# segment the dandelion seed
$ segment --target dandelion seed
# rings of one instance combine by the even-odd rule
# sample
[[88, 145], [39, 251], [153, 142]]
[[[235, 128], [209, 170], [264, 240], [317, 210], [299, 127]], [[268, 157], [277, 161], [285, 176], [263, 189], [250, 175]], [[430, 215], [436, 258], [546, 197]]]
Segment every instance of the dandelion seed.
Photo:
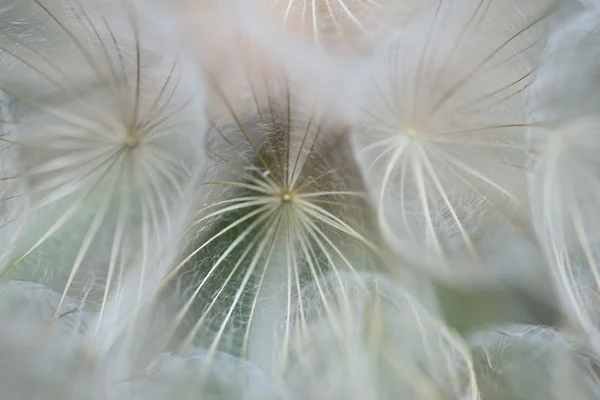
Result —
[[[598, 132], [600, 128], [600, 16], [594, 0], [157, 0], [2, 0], [0, 6], [0, 243], [0, 390], [3, 398], [42, 400], [121, 399], [376, 400], [599, 399], [598, 247]], [[480, 327], [499, 320], [547, 321], [556, 327], [521, 325]], [[561, 304], [560, 316], [546, 305]]]
[[265, 369], [269, 369], [272, 359], [272, 338], [280, 315], [288, 315], [291, 308], [302, 307], [302, 299], [292, 300], [306, 282], [319, 281], [327, 271], [358, 271], [364, 260], [374, 258], [377, 250], [373, 235], [369, 235], [369, 224], [360, 181], [354, 182], [353, 165], [344, 158], [344, 129], [334, 123], [319, 109], [307, 108], [286, 89], [281, 94], [269, 85], [265, 92], [255, 89], [253, 113], [245, 113], [232, 108], [228, 96], [222, 97], [231, 114], [225, 121], [216, 123], [211, 148], [214, 164], [205, 184], [212, 188], [212, 200], [192, 218], [188, 232], [199, 232], [198, 238], [164, 283], [176, 289], [177, 297], [183, 299], [172, 326], [183, 334], [180, 346], [182, 350], [193, 344], [208, 348], [208, 356], [219, 350], [250, 359]]
[[[484, 0], [457, 2], [443, 0], [421, 12], [402, 28], [365, 74], [353, 138], [354, 147], [366, 182], [376, 207], [383, 235], [402, 258], [444, 279], [462, 281], [488, 263], [483, 247], [490, 246], [496, 225], [500, 222], [507, 237], [521, 236], [528, 230], [525, 186], [527, 150], [524, 138], [526, 130], [534, 125], [526, 122], [524, 93], [530, 86], [544, 39], [544, 21], [553, 9], [537, 2], [526, 5]], [[498, 27], [498, 20], [512, 21], [509, 25]]]
[[16, 132], [8, 140], [20, 157], [16, 172], [2, 176], [2, 181], [23, 188], [19, 193], [3, 194], [2, 203], [17, 199], [30, 205], [15, 218], [26, 224], [15, 250], [13, 260], [2, 267], [2, 274], [46, 283], [66, 295], [83, 296], [102, 309], [114, 285], [118, 285], [137, 262], [138, 285], [142, 286], [150, 272], [144, 269], [170, 252], [169, 243], [175, 236], [186, 215], [203, 166], [204, 120], [203, 86], [193, 66], [179, 47], [175, 38], [153, 20], [150, 10], [133, 2], [69, 0], [21, 0], [5, 2], [1, 8], [0, 43], [0, 90], [16, 110], [2, 126], [14, 126]]

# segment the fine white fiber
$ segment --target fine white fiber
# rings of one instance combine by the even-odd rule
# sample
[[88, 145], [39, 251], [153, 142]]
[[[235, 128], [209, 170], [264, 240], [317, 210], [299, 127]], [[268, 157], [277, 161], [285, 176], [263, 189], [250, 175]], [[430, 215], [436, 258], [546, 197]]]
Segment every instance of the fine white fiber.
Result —
[[566, 335], [544, 326], [510, 325], [493, 327], [474, 333], [469, 340], [482, 392], [483, 398], [493, 400], [525, 399], [529, 400], [556, 399], [596, 399], [600, 394], [600, 386], [597, 381], [598, 359], [585, 350], [580, 348]]
[[600, 61], [600, 3], [596, 0], [0, 0], [0, 400], [591, 400], [600, 398]]
[[598, 274], [599, 254], [597, 248], [600, 239], [598, 204], [600, 192], [600, 181], [598, 159], [600, 124], [600, 80], [600, 13], [595, 10], [587, 10], [575, 16], [555, 31], [551, 37], [546, 50], [543, 65], [538, 72], [530, 106], [530, 118], [533, 124], [541, 125], [543, 129], [532, 129], [528, 138], [536, 152], [532, 160], [532, 170], [530, 184], [532, 211], [538, 234], [548, 261], [554, 274], [556, 285], [566, 311], [565, 320], [584, 332], [595, 349], [600, 349], [597, 296], [600, 292], [600, 278]]
[[291, 318], [294, 329], [290, 330], [285, 322], [280, 332], [280, 352], [276, 383], [282, 386], [287, 399], [315, 399], [330, 400], [353, 399], [360, 400], [409, 398], [414, 399], [478, 399], [478, 392], [471, 359], [465, 343], [404, 289], [392, 283], [384, 276], [357, 274], [333, 275], [319, 285], [308, 285], [303, 293], [305, 308]]
[[[472, 276], [476, 281], [490, 264], [501, 264], [502, 274], [507, 274], [508, 264], [515, 263], [514, 271], [533, 267], [527, 260], [536, 257], [534, 238], [529, 227], [525, 174], [528, 155], [524, 138], [528, 126], [525, 109], [525, 94], [534, 76], [547, 31], [546, 20], [554, 9], [553, 4], [542, 1], [530, 2], [465, 0], [461, 1], [442, 1], [421, 11], [405, 25], [371, 62], [359, 82], [352, 118], [356, 121], [352, 136], [355, 152], [377, 213], [384, 237], [400, 258], [421, 268], [426, 266], [435, 277], [462, 282]], [[487, 251], [499, 240], [516, 245], [512, 251], [503, 251], [501, 262], [493, 260], [498, 256]], [[513, 253], [516, 258], [506, 263], [507, 253]]]
[[265, 368], [270, 366], [273, 331], [280, 315], [287, 315], [303, 300], [294, 298], [305, 283], [317, 281], [328, 271], [357, 271], [365, 264], [362, 260], [378, 258], [375, 228], [369, 221], [360, 180], [352, 178], [358, 174], [343, 174], [354, 167], [348, 162], [345, 129], [315, 103], [293, 96], [289, 87], [279, 88], [264, 81], [252, 94], [253, 106], [248, 109], [238, 109], [231, 103], [227, 94], [222, 93], [222, 100], [229, 115], [216, 120], [210, 139], [209, 153], [215, 162], [206, 177], [205, 184], [213, 189], [201, 201], [197, 212], [193, 214], [187, 232], [196, 232], [181, 259], [162, 284], [168, 297], [175, 297], [178, 305], [172, 325], [174, 339], [180, 336], [182, 350], [194, 343], [209, 348], [209, 356], [217, 350], [249, 358]]
[[85, 292], [91, 299], [101, 304], [127, 264], [146, 263], [169, 252], [168, 244], [180, 230], [197, 187], [204, 162], [203, 146], [206, 123], [204, 107], [204, 85], [191, 60], [179, 46], [176, 31], [156, 24], [153, 14], [136, 2], [108, 1], [49, 1], [27, 0], [4, 2], [0, 15], [4, 22], [0, 26], [0, 88], [14, 112], [2, 126], [14, 126], [15, 132], [6, 143], [20, 156], [15, 171], [2, 176], [2, 181], [22, 188], [15, 196], [28, 206], [17, 216], [25, 226], [14, 249], [14, 257], [2, 267], [2, 272], [14, 278], [45, 282], [57, 290], [77, 296]]

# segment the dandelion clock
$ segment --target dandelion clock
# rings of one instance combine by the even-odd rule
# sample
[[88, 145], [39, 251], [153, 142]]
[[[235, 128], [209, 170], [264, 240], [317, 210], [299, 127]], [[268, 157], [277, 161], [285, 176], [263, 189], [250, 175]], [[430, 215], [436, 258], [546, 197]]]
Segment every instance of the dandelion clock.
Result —
[[174, 337], [180, 337], [181, 347], [195, 345], [209, 348], [209, 356], [218, 350], [250, 359], [266, 368], [271, 364], [272, 341], [279, 315], [287, 315], [300, 299], [296, 298], [306, 283], [317, 281], [330, 271], [359, 271], [378, 257], [377, 234], [369, 219], [361, 182], [352, 171], [344, 127], [327, 110], [325, 103], [295, 95], [291, 92], [292, 82], [278, 86], [267, 81], [255, 85], [250, 98], [253, 106], [248, 109], [235, 106], [228, 93], [220, 92], [225, 114], [216, 119], [209, 137], [211, 165], [203, 184], [211, 189], [191, 218], [187, 231], [193, 236], [179, 264], [174, 267], [160, 288], [179, 305], [173, 321]]
[[203, 86], [166, 16], [158, 21], [152, 9], [134, 2], [100, 1], [25, 0], [4, 2], [0, 10], [2, 20], [0, 42], [0, 84], [2, 95], [12, 111], [1, 126], [12, 131], [6, 143], [17, 156], [16, 165], [4, 175], [2, 181], [21, 190], [4, 194], [3, 203], [15, 197], [28, 206], [14, 218], [23, 226], [11, 260], [1, 268], [5, 276], [45, 283], [60, 291], [101, 303], [138, 260], [138, 277], [145, 279], [144, 263], [166, 257], [169, 242], [178, 230], [187, 209], [204, 161], [202, 148], [205, 128]]
[[[441, 1], [418, 12], [375, 57], [365, 71], [356, 96], [355, 125], [352, 136], [355, 152], [378, 215], [382, 235], [400, 258], [439, 279], [456, 282], [477, 282], [482, 278], [525, 274], [540, 262], [528, 222], [528, 204], [525, 186], [527, 151], [524, 137], [529, 124], [526, 120], [524, 94], [530, 85], [537, 67], [545, 36], [547, 18], [555, 9], [550, 2], [467, 1]], [[501, 240], [516, 257], [508, 263], [506, 248], [499, 252], [496, 244]]]

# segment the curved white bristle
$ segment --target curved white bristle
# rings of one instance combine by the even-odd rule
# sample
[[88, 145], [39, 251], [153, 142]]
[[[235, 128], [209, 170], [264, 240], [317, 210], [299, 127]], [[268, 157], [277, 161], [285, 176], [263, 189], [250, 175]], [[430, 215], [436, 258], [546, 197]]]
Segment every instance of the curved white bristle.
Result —
[[289, 43], [294, 43], [294, 39], [321, 47], [335, 53], [351, 50], [355, 52], [367, 53], [377, 46], [379, 40], [395, 26], [403, 23], [419, 6], [417, 1], [411, 0], [401, 0], [395, 1], [381, 0], [252, 0], [237, 5], [243, 7], [243, 12], [252, 17], [256, 22], [261, 21], [263, 25], [281, 33], [291, 39]]
[[[364, 274], [360, 276], [345, 275], [340, 277], [330, 276], [322, 282], [323, 288], [307, 285], [303, 294], [307, 309], [295, 311], [306, 314], [306, 322], [296, 327], [288, 341], [281, 331], [280, 363], [275, 371], [276, 381], [288, 399], [338, 400], [347, 399], [366, 400], [407, 398], [414, 399], [478, 399], [478, 390], [467, 345], [407, 292], [382, 276]], [[294, 324], [300, 324], [302, 320], [298, 315], [293, 315]]]
[[581, 400], [597, 399], [600, 394], [600, 384], [597, 380], [598, 359], [586, 352], [578, 349], [574, 343], [568, 336], [549, 327], [526, 325], [510, 325], [493, 327], [476, 332], [469, 337], [468, 342], [471, 348], [483, 398], [492, 399], [556, 400], [569, 398]]
[[2, 268], [2, 274], [45, 282], [58, 290], [80, 296], [84, 294], [101, 309], [113, 286], [118, 286], [129, 270], [136, 270], [139, 286], [143, 286], [149, 263], [160, 263], [171, 251], [170, 245], [178, 233], [192, 203], [204, 162], [204, 135], [206, 127], [204, 104], [204, 86], [195, 65], [187, 56], [174, 27], [160, 25], [169, 21], [165, 13], [159, 21], [150, 8], [133, 1], [41, 0], [10, 1], [3, 6], [0, 16], [4, 22], [0, 27], [0, 91], [6, 95], [16, 110], [6, 124], [15, 126], [16, 132], [9, 142], [19, 153], [19, 162], [14, 173], [2, 176], [3, 181], [19, 183], [24, 189], [11, 197], [6, 195], [1, 200], [27, 199], [30, 206], [18, 215], [18, 220], [27, 222], [15, 249], [16, 257]]
[[212, 189], [190, 222], [189, 232], [198, 234], [164, 283], [178, 299], [179, 307], [173, 320], [171, 336], [183, 335], [181, 345], [182, 350], [193, 344], [209, 347], [209, 354], [219, 350], [247, 357], [265, 368], [271, 364], [272, 340], [279, 315], [286, 315], [303, 300], [293, 300], [294, 293], [300, 293], [305, 282], [319, 281], [326, 271], [357, 271], [363, 264], [362, 260], [376, 255], [375, 237], [367, 237], [370, 225], [360, 183], [351, 172], [354, 166], [344, 156], [345, 130], [318, 103], [306, 102], [291, 94], [288, 86], [278, 92], [270, 82], [257, 83], [248, 109], [234, 107], [227, 94], [221, 94], [228, 115], [216, 122], [211, 137], [211, 153], [214, 163], [204, 185]]
[[237, 400], [589, 400], [600, 398], [600, 212], [600, 9], [593, 0], [0, 0], [0, 398], [10, 400], [162, 400], [166, 399]]
[[[13, 196], [23, 190], [23, 186], [18, 182], [2, 180], [0, 183], [0, 198], [10, 198], [12, 199], [0, 202], [0, 241], [5, 244], [0, 255], [0, 265], [4, 265], [10, 257], [14, 250], [13, 246], [23, 224], [19, 224], [16, 220], [18, 216], [26, 207], [26, 202]], [[15, 146], [11, 145], [16, 133], [16, 126], [7, 122], [13, 119], [13, 115], [15, 110], [8, 97], [0, 91], [0, 176], [10, 176], [15, 175], [19, 160], [19, 156]]]
[[374, 60], [374, 65], [366, 70], [359, 94], [358, 109], [352, 118], [357, 121], [352, 137], [356, 154], [375, 205], [384, 236], [401, 257], [421, 267], [429, 264], [429, 272], [445, 279], [461, 281], [481, 272], [482, 259], [486, 263], [485, 247], [494, 242], [498, 223], [506, 237], [517, 237], [527, 231], [527, 207], [525, 185], [527, 151], [523, 138], [529, 124], [525, 119], [525, 92], [531, 83], [545, 38], [545, 19], [554, 11], [548, 2], [538, 1], [525, 4], [511, 1], [469, 0], [458, 2], [442, 1], [422, 11], [405, 26]]
[[600, 215], [597, 206], [600, 199], [600, 179], [597, 155], [599, 150], [600, 116], [599, 98], [600, 15], [599, 11], [587, 11], [574, 17], [571, 21], [555, 31], [551, 37], [544, 58], [544, 62], [534, 82], [530, 117], [532, 122], [546, 125], [547, 129], [540, 131], [532, 131], [529, 138], [538, 155], [532, 159], [530, 195], [532, 200], [532, 210], [539, 238], [553, 272], [559, 293], [564, 305], [565, 320], [584, 330], [593, 349], [600, 350], [600, 330], [597, 298], [600, 293], [600, 279], [598, 267], [600, 260], [598, 252]]

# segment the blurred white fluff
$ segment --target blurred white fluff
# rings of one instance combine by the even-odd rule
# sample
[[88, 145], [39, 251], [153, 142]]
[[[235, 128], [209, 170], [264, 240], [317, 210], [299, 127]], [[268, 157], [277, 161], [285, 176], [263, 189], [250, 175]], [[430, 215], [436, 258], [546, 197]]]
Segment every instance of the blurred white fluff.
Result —
[[[345, 85], [354, 78], [353, 74], [365, 59], [395, 27], [402, 24], [413, 14], [418, 2], [413, 0], [389, 1], [385, 0], [224, 0], [206, 12], [206, 6], [194, 7], [199, 9], [192, 32], [207, 38], [215, 34], [220, 35], [219, 43], [228, 43], [215, 49], [213, 41], [203, 39], [198, 40], [217, 58], [225, 53], [229, 56], [220, 62], [221, 69], [230, 70], [239, 65], [228, 60], [250, 60], [253, 66], [284, 66], [289, 76], [303, 81], [301, 86], [320, 90], [332, 95], [339, 102], [339, 95]], [[218, 9], [218, 23], [213, 22], [214, 9]], [[204, 64], [210, 65], [214, 63], [214, 57]], [[230, 78], [223, 80], [227, 85]]]
[[198, 351], [186, 356], [177, 356], [172, 354], [164, 353], [153, 362], [146, 371], [144, 379], [140, 380], [136, 394], [133, 398], [137, 400], [164, 399], [193, 400], [199, 399], [206, 400], [275, 400], [279, 398], [271, 381], [259, 368], [246, 361], [221, 353], [208, 357], [204, 351]]
[[[208, 363], [203, 351], [180, 356], [163, 353], [144, 364], [132, 364], [115, 354], [97, 354], [91, 347], [94, 321], [98, 315], [86, 311], [81, 304], [70, 301], [63, 302], [59, 318], [55, 317], [56, 308], [61, 300], [61, 294], [39, 284], [19, 281], [9, 281], [0, 283], [0, 386], [3, 398], [14, 400], [80, 400], [84, 399], [101, 400], [162, 400], [171, 398], [184, 399], [244, 399], [268, 400], [277, 398], [273, 384], [259, 369], [248, 362], [221, 353], [214, 355]], [[138, 332], [138, 339], [143, 341], [144, 332]]]
[[60, 319], [53, 320], [61, 295], [39, 284], [14, 281], [0, 283], [0, 386], [2, 393], [2, 398], [14, 400], [22, 399], [35, 400], [77, 400], [89, 397], [90, 388], [95, 384], [92, 365], [85, 365], [84, 333], [87, 326], [86, 316], [79, 304], [68, 301], [63, 303]]
[[13, 195], [29, 207], [18, 215], [19, 221], [26, 222], [12, 260], [1, 268], [15, 278], [44, 282], [57, 290], [103, 304], [113, 284], [120, 282], [133, 265], [137, 265], [136, 280], [145, 281], [147, 264], [159, 265], [171, 250], [170, 246], [186, 217], [204, 164], [205, 88], [195, 63], [187, 57], [180, 34], [166, 13], [134, 1], [104, 0], [8, 0], [0, 7], [0, 88], [15, 111], [2, 126], [12, 126], [15, 131], [8, 142], [20, 156], [14, 172], [3, 171], [3, 181], [24, 186], [21, 191]]
[[244, 13], [248, 16], [288, 38], [291, 44], [297, 44], [302, 43], [319, 47], [333, 53], [353, 52], [367, 54], [375, 48], [380, 40], [396, 26], [403, 23], [419, 7], [419, 2], [414, 0], [370, 0], [366, 1], [358, 0], [252, 0], [250, 1], [237, 1], [236, 5], [241, 8], [240, 17]]
[[579, 351], [574, 343], [567, 336], [548, 327], [524, 325], [510, 325], [494, 327], [474, 333], [468, 340], [471, 348], [483, 399], [494, 400], [560, 400], [564, 399], [581, 400], [597, 399], [600, 395], [600, 383], [597, 378], [598, 368], [597, 359], [584, 351]]
[[600, 197], [600, 180], [598, 159], [600, 124], [600, 12], [596, 10], [586, 10], [558, 28], [550, 38], [542, 66], [537, 74], [533, 89], [530, 117], [532, 124], [541, 125], [545, 129], [531, 129], [529, 138], [536, 155], [532, 158], [531, 189], [532, 208], [538, 234], [553, 272], [560, 296], [564, 304], [565, 318], [586, 333], [591, 344], [596, 351], [600, 350], [600, 318], [598, 297], [600, 293], [600, 272], [598, 268], [600, 260], [600, 215], [598, 208]]
[[[0, 0], [0, 398], [10, 400], [193, 400], [481, 400], [599, 399], [598, 360], [600, 356], [599, 183], [600, 83], [600, 11], [591, 0], [573, 3], [555, 15], [560, 0]], [[540, 315], [537, 302], [514, 313], [522, 298], [556, 294], [545, 285], [547, 276], [555, 281], [564, 313], [558, 329], [513, 324], [470, 332], [482, 314]], [[519, 281], [519, 291], [496, 283], [498, 277]], [[550, 23], [557, 23], [548, 42]]]
[[[527, 154], [523, 140], [526, 129], [524, 92], [530, 84], [545, 40], [546, 18], [555, 9], [552, 1], [531, 2], [474, 0], [443, 1], [422, 10], [405, 25], [373, 61], [373, 65], [365, 72], [358, 94], [358, 108], [352, 118], [357, 122], [352, 136], [356, 154], [378, 214], [383, 236], [402, 258], [421, 267], [427, 266], [434, 276], [461, 282], [495, 273], [510, 274], [530, 269], [536, 262], [536, 247], [528, 238], [527, 199], [524, 189]], [[499, 240], [511, 245], [511, 251], [504, 247], [500, 254], [493, 249]], [[515, 255], [507, 262], [508, 252]], [[499, 267], [494, 271], [486, 267]]]
[[478, 399], [478, 392], [469, 352], [465, 343], [439, 320], [434, 311], [425, 309], [416, 298], [384, 277], [373, 275], [332, 274], [327, 280], [306, 287], [302, 294], [304, 312], [291, 316], [294, 328], [290, 333], [282, 329], [279, 343], [281, 347], [279, 368], [275, 370], [276, 384], [281, 385], [284, 399], [334, 400], [349, 399], [364, 400], [379, 399]]

